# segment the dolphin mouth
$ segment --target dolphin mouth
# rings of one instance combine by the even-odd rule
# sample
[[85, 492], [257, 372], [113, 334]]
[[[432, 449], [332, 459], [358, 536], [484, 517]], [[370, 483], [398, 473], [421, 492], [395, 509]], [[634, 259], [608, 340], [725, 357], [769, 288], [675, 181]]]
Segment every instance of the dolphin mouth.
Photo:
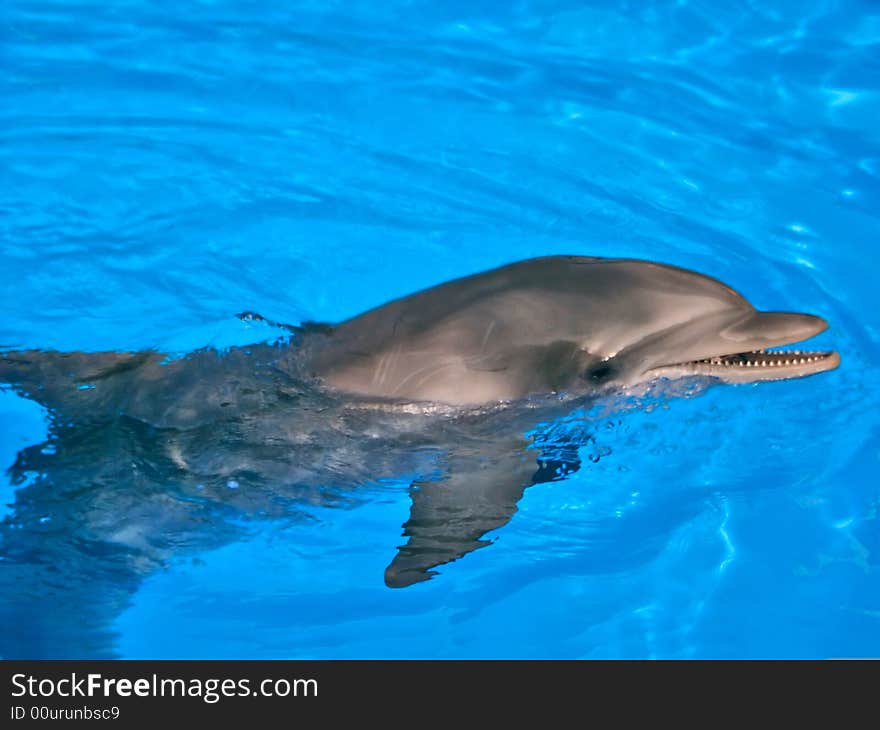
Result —
[[809, 351], [795, 350], [761, 349], [757, 350], [721, 355], [654, 368], [653, 372], [661, 377], [671, 374], [670, 371], [680, 375], [699, 375], [713, 377], [730, 382], [752, 382], [762, 380], [779, 380], [806, 376], [834, 369], [840, 364], [840, 355], [835, 351]]
[[690, 355], [709, 355], [698, 359], [662, 364], [650, 370], [651, 375], [658, 377], [685, 377], [691, 375], [712, 377], [727, 382], [752, 382], [803, 377], [834, 369], [841, 363], [839, 353], [829, 350], [799, 350], [778, 348], [792, 348], [827, 329], [828, 323], [820, 317], [803, 313], [755, 311], [720, 327], [713, 347], [713, 336], [708, 337], [701, 348], [695, 352], [693, 340], [685, 343]]
[[730, 367], [736, 366], [743, 367], [786, 367], [815, 362], [820, 362], [834, 355], [834, 351], [768, 350], [763, 349], [755, 351], [733, 354], [693, 361], [697, 365], [708, 365]]

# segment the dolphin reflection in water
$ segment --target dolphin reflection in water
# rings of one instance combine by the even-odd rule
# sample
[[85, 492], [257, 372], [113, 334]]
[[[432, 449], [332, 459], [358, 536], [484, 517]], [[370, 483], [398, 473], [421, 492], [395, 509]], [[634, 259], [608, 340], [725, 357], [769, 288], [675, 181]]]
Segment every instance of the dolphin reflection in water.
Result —
[[735, 383], [795, 378], [836, 368], [838, 353], [770, 350], [812, 337], [828, 326], [821, 318], [806, 314], [758, 311], [729, 286], [693, 271], [645, 261], [556, 256], [523, 261], [446, 283], [391, 302], [336, 325], [296, 325], [282, 342], [219, 350], [200, 350], [176, 360], [159, 353], [14, 351], [0, 352], [0, 382], [46, 408], [51, 415], [48, 442], [21, 450], [9, 474], [19, 487], [11, 512], [0, 525], [2, 621], [17, 632], [0, 640], [0, 655], [63, 657], [65, 648], [77, 656], [108, 654], [110, 620], [124, 607], [142, 579], [175, 555], [216, 547], [237, 537], [234, 517], [282, 518], [300, 504], [344, 505], [352, 498], [350, 488], [388, 478], [411, 478], [411, 512], [402, 530], [406, 540], [385, 570], [384, 583], [397, 589], [431, 578], [437, 568], [489, 543], [483, 536], [509, 522], [526, 487], [576, 472], [588, 425], [553, 437], [552, 422], [615, 394], [632, 393], [652, 382], [694, 378]]

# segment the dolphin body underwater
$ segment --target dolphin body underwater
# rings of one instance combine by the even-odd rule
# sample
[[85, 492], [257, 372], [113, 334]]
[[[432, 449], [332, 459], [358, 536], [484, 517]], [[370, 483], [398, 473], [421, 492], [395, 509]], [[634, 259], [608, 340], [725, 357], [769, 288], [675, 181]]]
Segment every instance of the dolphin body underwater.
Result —
[[407, 539], [384, 572], [387, 586], [404, 587], [431, 578], [437, 568], [489, 543], [483, 536], [509, 522], [526, 487], [559, 479], [580, 468], [578, 430], [556, 440], [540, 428], [596, 400], [636, 391], [655, 381], [688, 378], [736, 383], [797, 378], [833, 369], [840, 363], [837, 352], [767, 351], [815, 336], [828, 326], [821, 318], [805, 314], [757, 311], [739, 294], [719, 281], [685, 269], [646, 261], [555, 255], [523, 261], [453, 281], [393, 301], [336, 325], [295, 325], [281, 342], [220, 350], [204, 349], [170, 361], [161, 353], [10, 351], [0, 353], [0, 382], [50, 411], [49, 442], [22, 449], [9, 473], [19, 489], [11, 512], [0, 525], [0, 591], [8, 597], [32, 594], [39, 605], [0, 607], [0, 621], [19, 628], [0, 642], [0, 656], [59, 656], [58, 647], [76, 645], [75, 655], [103, 654], [112, 640], [107, 625], [126, 604], [142, 579], [175, 555], [219, 546], [236, 538], [235, 518], [283, 518], [299, 505], [345, 506], [354, 500], [352, 487], [403, 477], [411, 481], [411, 512], [402, 532]]

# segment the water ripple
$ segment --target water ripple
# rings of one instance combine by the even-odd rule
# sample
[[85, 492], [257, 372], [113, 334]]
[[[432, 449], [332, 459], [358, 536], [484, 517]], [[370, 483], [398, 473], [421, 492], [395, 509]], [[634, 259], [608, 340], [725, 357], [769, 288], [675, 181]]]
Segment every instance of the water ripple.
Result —
[[[417, 289], [514, 259], [561, 252], [656, 259], [704, 271], [730, 283], [761, 308], [816, 311], [833, 325], [819, 342], [844, 352], [843, 368], [821, 380], [726, 389], [590, 420], [580, 474], [529, 490], [517, 515], [488, 548], [442, 569], [440, 578], [401, 592], [386, 592], [379, 577], [409, 510], [404, 486], [379, 484], [358, 504], [321, 508], [325, 494], [274, 495], [257, 505], [243, 477], [162, 495], [170, 514], [199, 514], [217, 535], [200, 543], [197, 530], [166, 531], [160, 550], [135, 554], [120, 547], [150, 541], [145, 524], [161, 518], [134, 504], [115, 541], [100, 541], [87, 529], [53, 553], [0, 554], [13, 572], [34, 561], [55, 596], [57, 571], [74, 566], [72, 555], [92, 555], [109, 594], [82, 623], [119, 617], [120, 639], [91, 653], [277, 656], [814, 656], [877, 652], [877, 617], [877, 364], [880, 354], [875, 255], [880, 223], [880, 20], [868, 2], [773, 3], [727, 1], [560, 3], [345, 2], [253, 4], [244, 0], [174, 3], [6, 0], [0, 15], [4, 65], [0, 88], [0, 344], [78, 350], [154, 348], [176, 354], [257, 334], [233, 315], [248, 309], [280, 322], [338, 320]], [[71, 524], [62, 494], [42, 494], [36, 471], [11, 491], [4, 530], [57, 534]], [[1, 450], [8, 463], [27, 446], [45, 441], [40, 414], [25, 412], [0, 393]], [[97, 495], [115, 476], [95, 473], [93, 527], [117, 520]], [[18, 623], [25, 600], [46, 598], [21, 595], [1, 607], [0, 615]], [[123, 568], [139, 560], [148, 579], [138, 593]], [[87, 575], [71, 578], [75, 595], [89, 595]], [[171, 555], [162, 574], [150, 560]]]

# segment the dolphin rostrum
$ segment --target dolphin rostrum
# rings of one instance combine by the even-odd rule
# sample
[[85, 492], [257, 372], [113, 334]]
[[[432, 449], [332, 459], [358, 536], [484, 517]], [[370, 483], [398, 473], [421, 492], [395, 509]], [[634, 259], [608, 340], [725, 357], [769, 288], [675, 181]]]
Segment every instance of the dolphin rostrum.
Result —
[[[49, 442], [22, 450], [9, 473], [19, 486], [12, 514], [0, 522], [0, 550], [4, 558], [0, 595], [13, 596], [22, 590], [88, 606], [97, 625], [108, 624], [143, 577], [181, 550], [206, 549], [234, 538], [228, 516], [285, 517], [300, 504], [345, 505], [352, 486], [405, 476], [411, 480], [411, 514], [403, 528], [406, 539], [384, 574], [387, 586], [404, 587], [430, 578], [438, 567], [489, 543], [483, 536], [509, 522], [525, 487], [565, 477], [580, 467], [579, 451], [589, 425], [559, 435], [549, 425], [585, 404], [658, 381], [688, 378], [736, 383], [802, 377], [838, 367], [840, 355], [831, 351], [770, 350], [812, 337], [827, 328], [824, 319], [806, 314], [758, 311], [726, 284], [692, 271], [645, 261], [555, 255], [524, 261], [446, 283], [388, 303], [339, 324], [290, 326], [291, 336], [278, 343], [196, 352], [175, 360], [158, 353], [8, 351], [0, 353], [0, 382], [50, 410]], [[32, 627], [0, 640], [0, 656], [34, 656], [82, 630], [51, 611], [13, 608], [0, 608], [0, 621]], [[93, 649], [111, 641], [108, 633], [89, 637]], [[51, 530], [43, 522], [47, 508], [53, 511]], [[55, 580], [60, 566], [71, 580]]]

